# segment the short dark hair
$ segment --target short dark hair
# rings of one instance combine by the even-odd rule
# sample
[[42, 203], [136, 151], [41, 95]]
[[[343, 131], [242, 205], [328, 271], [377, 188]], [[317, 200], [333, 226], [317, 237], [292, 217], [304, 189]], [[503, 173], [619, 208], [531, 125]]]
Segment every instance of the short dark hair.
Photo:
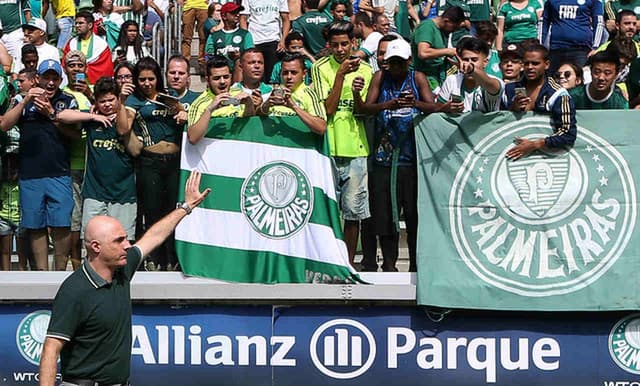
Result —
[[465, 21], [466, 18], [464, 12], [460, 7], [456, 6], [448, 8], [444, 11], [442, 15], [441, 15], [443, 19], [447, 19], [454, 23], [459, 24]]
[[298, 53], [295, 53], [291, 54], [285, 54], [282, 60], [282, 63], [289, 62], [298, 61], [304, 71], [305, 67], [306, 69], [305, 64], [304, 56]]
[[85, 19], [86, 22], [89, 23], [93, 24], [95, 20], [92, 13], [89, 11], [84, 10], [86, 11], [81, 11], [76, 14], [75, 18], [81, 18]]
[[329, 24], [328, 33], [328, 40], [335, 36], [346, 35], [352, 40], [354, 36], [354, 29], [353, 24], [347, 21], [335, 21]]
[[589, 64], [592, 68], [596, 63], [605, 63], [612, 64], [616, 67], [616, 72], [619, 71], [620, 63], [619, 57], [616, 53], [615, 50], [611, 50], [607, 49], [607, 50], [596, 53], [589, 58]]
[[356, 13], [354, 17], [354, 22], [357, 23], [361, 23], [368, 27], [372, 27], [373, 25], [373, 21], [371, 17], [365, 12], [360, 12]]
[[637, 18], [636, 13], [635, 15], [634, 11], [628, 10], [622, 10], [617, 13], [615, 21], [617, 22], [615, 23], [619, 23], [621, 22], [623, 17], [626, 16], [632, 16]]
[[26, 44], [21, 47], [21, 55], [24, 56], [28, 54], [34, 54], [38, 55], [37, 49], [35, 45], [30, 43], [28, 44]]
[[490, 48], [487, 42], [477, 38], [471, 37], [465, 37], [458, 42], [456, 49], [457, 54], [461, 55], [464, 50], [480, 53], [488, 57], [490, 53]]
[[215, 55], [209, 59], [206, 64], [206, 73], [208, 77], [213, 69], [227, 67], [230, 71], [230, 66], [228, 60], [223, 56], [219, 55]]
[[112, 77], [101, 77], [96, 83], [94, 87], [94, 97], [96, 101], [103, 96], [111, 93], [117, 96], [119, 92], [117, 84]]
[[489, 21], [484, 20], [475, 22], [476, 28], [476, 36], [488, 35], [489, 39], [493, 40], [497, 37], [498, 31], [496, 25]]
[[633, 38], [620, 35], [611, 41], [606, 50], [610, 52], [615, 56], [625, 58], [629, 62], [635, 59], [638, 55], [637, 46]]
[[546, 62], [550, 60], [549, 51], [545, 46], [538, 43], [533, 43], [531, 44], [523, 45], [524, 52], [525, 54], [529, 52], [537, 52], [541, 54], [542, 54], [543, 58]]
[[304, 42], [304, 37], [300, 32], [296, 31], [291, 31], [287, 36], [285, 39], [285, 47], [288, 47], [291, 43], [292, 41], [296, 40], [300, 40]]
[[242, 61], [247, 54], [256, 53], [258, 53], [264, 56], [263, 52], [255, 48], [250, 48], [241, 53], [240, 60]]
[[310, 9], [318, 9], [319, 7], [319, 0], [304, 0], [305, 3], [307, 8]]
[[34, 80], [37, 75], [37, 73], [35, 69], [31, 68], [23, 68], [17, 73], [26, 75], [27, 79]]
[[184, 62], [187, 66], [187, 73], [189, 73], [190, 69], [190, 65], [189, 60], [182, 55], [180, 54], [174, 54], [168, 59], [167, 63], [167, 67], [166, 71], [168, 71], [168, 64], [172, 62], [173, 61], [180, 61]]

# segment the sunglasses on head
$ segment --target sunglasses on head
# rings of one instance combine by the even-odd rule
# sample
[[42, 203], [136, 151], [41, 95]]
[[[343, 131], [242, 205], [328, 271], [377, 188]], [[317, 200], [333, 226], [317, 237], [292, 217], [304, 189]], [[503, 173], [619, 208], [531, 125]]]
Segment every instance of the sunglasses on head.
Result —
[[567, 71], [569, 70], [565, 71], [560, 72], [560, 71], [555, 73], [555, 78], [559, 78], [563, 77], [563, 78], [567, 79], [572, 75], [571, 71]]

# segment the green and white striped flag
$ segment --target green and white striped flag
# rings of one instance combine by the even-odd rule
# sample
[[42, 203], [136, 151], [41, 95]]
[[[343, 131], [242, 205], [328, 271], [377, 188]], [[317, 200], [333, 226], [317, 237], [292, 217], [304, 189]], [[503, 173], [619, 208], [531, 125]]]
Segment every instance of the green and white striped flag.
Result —
[[298, 117], [268, 118], [251, 117], [239, 119], [213, 118], [205, 138], [195, 145], [190, 145], [184, 132], [181, 162], [181, 185], [180, 200], [184, 197], [184, 183], [192, 169], [202, 172], [201, 188], [211, 187], [212, 191], [201, 205], [176, 228], [176, 249], [184, 274], [240, 282], [258, 283], [351, 282], [359, 280], [349, 263], [346, 246], [343, 239], [339, 209], [336, 199], [333, 170], [325, 138], [310, 132]]

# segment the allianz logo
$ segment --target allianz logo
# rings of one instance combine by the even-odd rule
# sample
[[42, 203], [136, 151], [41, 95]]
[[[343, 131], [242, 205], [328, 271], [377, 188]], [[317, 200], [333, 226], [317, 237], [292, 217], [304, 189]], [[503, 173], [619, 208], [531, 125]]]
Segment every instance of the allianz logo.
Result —
[[[365, 373], [374, 365], [403, 372], [403, 367], [413, 367], [412, 362], [420, 369], [431, 370], [470, 368], [478, 372], [483, 376], [486, 383], [497, 383], [498, 371], [525, 371], [537, 369], [543, 371], [554, 371], [560, 368], [561, 351], [559, 342], [551, 337], [541, 337], [536, 339], [512, 337], [426, 337], [406, 327], [387, 327], [385, 336], [376, 338], [368, 327], [358, 321], [350, 319], [332, 319], [316, 328], [308, 342], [294, 336], [204, 335], [202, 325], [158, 325], [151, 327], [133, 325], [133, 338], [132, 357], [142, 359], [145, 365], [164, 365], [253, 366], [296, 367], [298, 360], [307, 361], [306, 349], [313, 364], [322, 374], [335, 379], [354, 379]], [[303, 351], [293, 349], [302, 344]]]

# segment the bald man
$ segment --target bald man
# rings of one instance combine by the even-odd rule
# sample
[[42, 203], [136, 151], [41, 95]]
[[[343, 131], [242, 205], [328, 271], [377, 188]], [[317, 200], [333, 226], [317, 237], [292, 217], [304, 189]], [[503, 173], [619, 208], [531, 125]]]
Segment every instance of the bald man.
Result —
[[204, 200], [210, 189], [200, 192], [200, 173], [193, 171], [187, 180], [185, 190], [185, 202], [151, 227], [135, 245], [131, 246], [124, 228], [116, 219], [105, 216], [94, 217], [88, 222], [85, 232], [85, 243], [87, 258], [83, 264], [63, 282], [54, 300], [53, 309], [40, 362], [40, 386], [53, 386], [56, 378], [58, 354], [61, 358], [62, 386], [128, 385], [132, 342], [130, 282], [143, 257], [163, 242], [173, 231], [179, 222]]

